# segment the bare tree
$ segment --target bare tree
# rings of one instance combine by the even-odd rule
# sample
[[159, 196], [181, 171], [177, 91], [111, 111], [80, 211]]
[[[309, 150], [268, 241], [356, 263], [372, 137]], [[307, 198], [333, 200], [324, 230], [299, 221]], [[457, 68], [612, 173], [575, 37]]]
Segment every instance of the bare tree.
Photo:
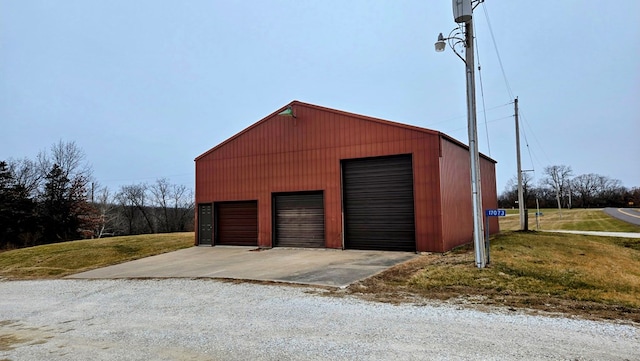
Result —
[[158, 181], [149, 187], [156, 210], [156, 215], [162, 231], [167, 232], [183, 231], [187, 226], [186, 224], [190, 219], [193, 212], [193, 194], [183, 185], [171, 184], [168, 179], [164, 178], [156, 180]]
[[194, 201], [193, 192], [185, 186], [173, 184], [167, 178], [162, 178], [150, 185], [145, 183], [126, 186], [122, 186], [114, 198], [118, 205], [118, 213], [126, 224], [129, 234], [144, 233], [187, 231], [192, 230], [193, 224]]
[[133, 233], [133, 221], [137, 212], [141, 215], [146, 223], [148, 233], [155, 233], [155, 228], [150, 213], [150, 206], [147, 202], [147, 191], [148, 187], [146, 183], [136, 185], [122, 186], [119, 192], [116, 196], [125, 216], [128, 220], [129, 224], [129, 233]]
[[545, 166], [544, 173], [548, 176], [543, 179], [543, 184], [550, 186], [555, 193], [559, 212], [561, 212], [562, 205], [561, 204], [561, 199], [565, 194], [569, 186], [570, 177], [572, 176], [572, 170], [570, 166], [561, 165]]
[[173, 227], [172, 228], [169, 212], [170, 191], [171, 185], [166, 178], [161, 178], [149, 187], [152, 197], [154, 206], [157, 207], [156, 216], [161, 226], [161, 231], [167, 232], [171, 232]]
[[598, 205], [613, 205], [617, 204], [624, 203], [624, 194], [626, 190], [623, 186], [621, 181], [617, 179], [613, 179], [609, 177], [605, 176], [598, 176], [597, 185], [597, 201]]
[[41, 185], [43, 178], [42, 172], [40, 170], [37, 163], [27, 158], [23, 158], [21, 159], [11, 159], [8, 163], [9, 168], [14, 177], [15, 183], [22, 188], [27, 196], [32, 198], [36, 196], [37, 192]]
[[117, 208], [115, 202], [115, 198], [111, 193], [108, 187], [101, 187], [93, 181], [91, 185], [93, 195], [91, 196], [92, 201], [98, 212], [99, 221], [96, 227], [94, 235], [97, 239], [107, 235], [113, 235], [116, 228], [118, 228], [117, 222], [118, 216]]
[[572, 191], [575, 192], [580, 202], [580, 207], [587, 207], [592, 206], [598, 190], [599, 176], [596, 174], [591, 173], [589, 174], [583, 174], [576, 177], [571, 181], [572, 187]]
[[[501, 196], [501, 200], [504, 205], [513, 207], [518, 200], [518, 183], [517, 176], [513, 176], [506, 184], [504, 193]], [[530, 197], [531, 199], [531, 191], [534, 189], [533, 184], [533, 175], [530, 173], [523, 172], [522, 175], [523, 197], [524, 195], [525, 208], [528, 208], [529, 202]]]
[[632, 187], [629, 191], [628, 193], [628, 197], [626, 206], [628, 206], [632, 207], [640, 205], [640, 187]]
[[172, 191], [174, 214], [176, 227], [175, 231], [187, 231], [193, 226], [194, 206], [194, 192], [183, 185], [174, 185]]
[[121, 187], [119, 192], [115, 195], [115, 199], [119, 208], [119, 213], [123, 220], [125, 224], [126, 229], [124, 233], [131, 235], [132, 234], [137, 234], [136, 229], [137, 217], [138, 213], [137, 209], [133, 203], [128, 196], [126, 187], [128, 186]]
[[72, 181], [84, 180], [82, 186], [86, 186], [92, 179], [92, 170], [90, 165], [86, 160], [86, 156], [83, 150], [79, 147], [73, 141], [67, 142], [61, 140], [53, 144], [48, 151], [39, 151], [36, 162], [41, 178], [44, 178], [53, 167], [55, 163], [62, 173], [61, 175]]

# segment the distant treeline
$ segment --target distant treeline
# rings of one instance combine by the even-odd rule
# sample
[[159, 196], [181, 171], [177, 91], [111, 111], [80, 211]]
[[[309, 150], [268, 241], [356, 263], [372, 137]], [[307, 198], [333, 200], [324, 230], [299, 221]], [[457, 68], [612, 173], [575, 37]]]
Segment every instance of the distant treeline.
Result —
[[[531, 173], [526, 172], [522, 174], [522, 181], [525, 204], [527, 208], [536, 208], [536, 200], [541, 208], [590, 208], [613, 207], [640, 207], [640, 187], [625, 188], [621, 181], [607, 176], [592, 173], [573, 176], [573, 172], [570, 166], [562, 165], [555, 165], [544, 168], [544, 177], [535, 185]], [[518, 198], [517, 177], [514, 176], [508, 183], [504, 191], [499, 198], [499, 206], [503, 208], [519, 207], [517, 203]]]
[[85, 160], [84, 152], [73, 143], [60, 141], [52, 146], [49, 151], [41, 151], [35, 160], [25, 158], [0, 161], [0, 249], [16, 248], [88, 238], [100, 238], [105, 236], [184, 231], [193, 231], [194, 199], [192, 190], [182, 185], [171, 184], [168, 179], [159, 179], [153, 184], [143, 183], [123, 186], [115, 192], [103, 187], [92, 177], [91, 168]]

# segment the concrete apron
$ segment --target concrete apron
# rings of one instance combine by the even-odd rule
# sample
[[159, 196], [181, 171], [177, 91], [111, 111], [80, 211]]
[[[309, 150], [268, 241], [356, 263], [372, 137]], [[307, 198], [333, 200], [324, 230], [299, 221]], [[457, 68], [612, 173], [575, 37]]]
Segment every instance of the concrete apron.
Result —
[[306, 249], [278, 248], [258, 250], [254, 247], [222, 246], [201, 246], [181, 250], [76, 274], [66, 277], [73, 279], [159, 278], [213, 278], [270, 281], [337, 287], [344, 288], [352, 283], [372, 276], [392, 266], [416, 257], [415, 253], [401, 252], [369, 251], [322, 249]]

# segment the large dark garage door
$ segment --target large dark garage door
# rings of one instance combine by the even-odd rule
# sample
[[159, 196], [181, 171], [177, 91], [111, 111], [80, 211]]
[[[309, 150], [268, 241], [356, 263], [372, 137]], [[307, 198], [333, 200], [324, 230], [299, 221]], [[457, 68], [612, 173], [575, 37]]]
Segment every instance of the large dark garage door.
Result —
[[275, 245], [283, 247], [325, 247], [324, 232], [324, 216], [323, 193], [308, 193], [286, 194], [274, 195], [275, 225]]
[[257, 202], [251, 201], [249, 202], [233, 202], [215, 203], [215, 210], [216, 224], [215, 231], [215, 245], [257, 246], [258, 242], [258, 229]]
[[345, 248], [352, 249], [404, 251], [415, 251], [415, 235], [412, 160], [411, 155], [401, 155], [388, 157], [348, 160], [342, 161], [344, 206], [345, 218]]

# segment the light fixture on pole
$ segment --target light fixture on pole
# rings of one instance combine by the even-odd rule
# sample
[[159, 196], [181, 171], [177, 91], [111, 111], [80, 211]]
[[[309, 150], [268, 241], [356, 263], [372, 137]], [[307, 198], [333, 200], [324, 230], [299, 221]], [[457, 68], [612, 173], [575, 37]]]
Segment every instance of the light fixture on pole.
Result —
[[436, 52], [442, 52], [444, 51], [446, 46], [445, 39], [442, 33], [440, 33], [438, 37], [438, 41], [435, 44], [435, 48]]
[[[475, 96], [474, 43], [472, 14], [473, 8], [485, 0], [452, 0], [454, 19], [456, 23], [463, 24], [454, 29], [446, 38], [440, 33], [434, 49], [438, 52], [444, 51], [447, 43], [454, 52], [466, 64], [466, 75], [468, 122], [469, 147], [471, 170], [472, 206], [473, 216], [473, 231], [476, 267], [483, 269], [486, 265], [485, 242], [484, 236], [483, 223], [482, 200], [479, 155], [477, 139], [476, 105]], [[464, 58], [460, 55], [455, 46], [461, 46], [465, 54]]]

